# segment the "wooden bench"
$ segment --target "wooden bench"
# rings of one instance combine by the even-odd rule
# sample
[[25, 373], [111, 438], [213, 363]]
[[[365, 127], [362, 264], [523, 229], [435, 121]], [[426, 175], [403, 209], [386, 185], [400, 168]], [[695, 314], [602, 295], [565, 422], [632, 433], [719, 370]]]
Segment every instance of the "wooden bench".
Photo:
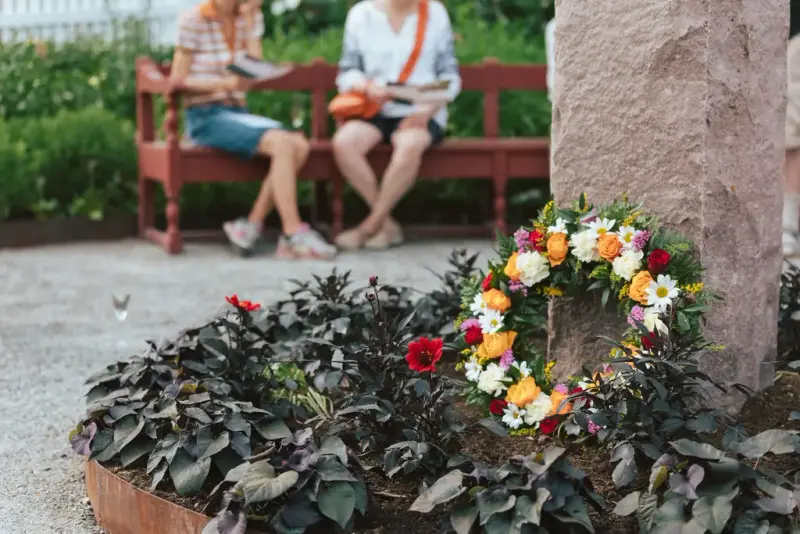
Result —
[[[181, 142], [179, 130], [180, 94], [168, 92], [169, 65], [159, 65], [144, 56], [136, 61], [137, 140], [139, 161], [139, 183], [138, 227], [140, 235], [161, 245], [171, 254], [182, 250], [184, 238], [180, 228], [179, 199], [183, 185], [207, 182], [262, 181], [269, 167], [268, 159], [243, 160], [218, 151]], [[463, 91], [479, 91], [483, 93], [483, 138], [450, 138], [426, 153], [420, 173], [421, 177], [477, 179], [492, 179], [494, 192], [494, 225], [505, 231], [506, 207], [506, 187], [509, 179], [549, 178], [549, 138], [500, 138], [499, 95], [502, 90], [546, 90], [546, 67], [542, 65], [504, 65], [490, 58], [478, 64], [461, 67]], [[297, 179], [332, 183], [331, 207], [332, 221], [331, 229], [334, 236], [343, 229], [343, 179], [337, 169], [333, 158], [327, 109], [329, 94], [335, 90], [336, 66], [317, 58], [308, 65], [298, 67], [285, 77], [258, 85], [254, 90], [308, 91], [311, 95], [311, 149], [309, 159]], [[163, 185], [166, 199], [166, 231], [155, 228], [155, 188], [157, 181]], [[165, 140], [157, 139], [153, 95], [162, 95], [166, 97]], [[369, 154], [370, 164], [381, 174], [389, 162], [390, 146], [380, 146]], [[185, 238], [202, 237], [199, 232], [187, 233]], [[488, 228], [482, 228], [480, 233], [488, 235]]]

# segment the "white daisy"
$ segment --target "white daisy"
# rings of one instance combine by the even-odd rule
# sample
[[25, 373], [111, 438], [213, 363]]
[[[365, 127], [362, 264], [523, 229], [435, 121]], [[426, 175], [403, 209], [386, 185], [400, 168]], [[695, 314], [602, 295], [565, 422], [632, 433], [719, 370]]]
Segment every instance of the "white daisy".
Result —
[[532, 371], [528, 366], [527, 362], [523, 361], [522, 362], [514, 361], [512, 365], [518, 369], [523, 378], [530, 376]]
[[553, 407], [552, 401], [546, 393], [540, 392], [536, 399], [525, 407], [525, 412], [524, 419], [526, 424], [532, 426], [547, 417]]
[[595, 238], [598, 238], [602, 235], [612, 230], [617, 220], [602, 219], [598, 218], [588, 224], [589, 229], [592, 233]]
[[464, 368], [466, 372], [466, 380], [476, 382], [478, 381], [483, 370], [477, 358], [473, 355], [470, 360], [465, 363]]
[[515, 405], [511, 403], [509, 403], [504, 410], [504, 414], [502, 420], [507, 426], [513, 429], [518, 429], [523, 424], [524, 418], [526, 412]]
[[562, 218], [558, 218], [553, 226], [548, 227], [548, 233], [554, 234], [557, 233], [562, 233], [568, 235], [568, 232], [566, 226], [566, 221]]
[[484, 313], [478, 317], [483, 332], [484, 334], [495, 333], [503, 327], [503, 316], [501, 312], [491, 309], [486, 309]]
[[488, 308], [486, 302], [484, 301], [482, 293], [480, 292], [476, 294], [472, 303], [470, 306], [470, 311], [476, 316], [483, 314]]
[[617, 233], [618, 237], [624, 248], [628, 249], [633, 247], [633, 241], [635, 236], [636, 230], [635, 228], [628, 226], [621, 226]]
[[658, 275], [657, 279], [651, 282], [645, 293], [646, 293], [648, 305], [652, 306], [659, 310], [664, 310], [672, 305], [672, 300], [678, 297], [679, 293], [677, 282], [673, 280], [667, 275]]

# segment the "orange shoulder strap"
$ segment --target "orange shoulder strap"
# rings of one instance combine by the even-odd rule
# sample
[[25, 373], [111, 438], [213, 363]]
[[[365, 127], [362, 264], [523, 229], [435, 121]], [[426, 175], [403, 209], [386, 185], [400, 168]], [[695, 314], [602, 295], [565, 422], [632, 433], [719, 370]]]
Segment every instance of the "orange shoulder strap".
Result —
[[418, 18], [414, 46], [398, 78], [397, 82], [402, 84], [408, 80], [412, 73], [416, 65], [421, 54], [424, 43], [426, 31], [428, 26], [429, 10], [428, 0], [420, 0], [418, 8]]

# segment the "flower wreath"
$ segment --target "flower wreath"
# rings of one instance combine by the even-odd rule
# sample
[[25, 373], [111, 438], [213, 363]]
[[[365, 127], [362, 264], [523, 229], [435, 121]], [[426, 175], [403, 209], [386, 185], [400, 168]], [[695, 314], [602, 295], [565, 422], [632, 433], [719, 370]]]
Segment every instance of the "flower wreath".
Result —
[[[624, 334], [621, 344], [635, 356], [645, 354], [671, 332], [700, 338], [700, 318], [712, 296], [704, 291], [701, 276], [704, 269], [695, 257], [693, 243], [687, 238], [660, 228], [655, 217], [647, 215], [623, 195], [621, 200], [595, 208], [582, 196], [568, 209], [556, 208], [551, 200], [529, 227], [524, 225], [511, 236], [498, 236], [499, 263], [489, 262], [489, 269], [483, 280], [476, 276], [462, 285], [462, 312], [457, 321], [463, 340], [463, 360], [458, 367], [466, 372], [468, 401], [483, 407], [512, 430], [512, 434], [551, 433], [571, 410], [570, 398], [592, 385], [594, 378], [573, 377], [564, 383], [554, 383], [551, 372], [556, 361], [547, 362], [534, 343], [534, 336], [542, 321], [549, 299], [589, 291], [600, 292], [603, 306], [612, 298], [617, 301], [619, 311], [626, 316], [630, 327]], [[615, 371], [606, 364], [598, 373], [605, 379], [613, 378]]]

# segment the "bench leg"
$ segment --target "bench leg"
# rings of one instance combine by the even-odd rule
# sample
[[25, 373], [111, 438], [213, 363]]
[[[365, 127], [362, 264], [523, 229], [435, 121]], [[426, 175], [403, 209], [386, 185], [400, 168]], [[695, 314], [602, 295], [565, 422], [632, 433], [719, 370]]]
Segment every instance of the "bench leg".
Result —
[[166, 220], [167, 224], [165, 242], [166, 251], [170, 254], [176, 254], [182, 251], [183, 245], [179, 222], [180, 217], [179, 200], [181, 188], [180, 185], [171, 180], [167, 180], [165, 184], [165, 191], [167, 199], [166, 210]]
[[152, 228], [155, 224], [155, 183], [143, 175], [141, 173], [138, 178], [138, 234], [140, 238], [144, 238], [147, 229]]
[[495, 226], [501, 233], [506, 234], [506, 190], [508, 178], [507, 171], [507, 158], [505, 152], [495, 153], [493, 164], [494, 202], [495, 222]]
[[332, 225], [332, 238], [334, 238], [340, 234], [344, 229], [343, 216], [343, 197], [344, 189], [343, 178], [337, 168], [332, 171], [332, 201], [331, 205]]

